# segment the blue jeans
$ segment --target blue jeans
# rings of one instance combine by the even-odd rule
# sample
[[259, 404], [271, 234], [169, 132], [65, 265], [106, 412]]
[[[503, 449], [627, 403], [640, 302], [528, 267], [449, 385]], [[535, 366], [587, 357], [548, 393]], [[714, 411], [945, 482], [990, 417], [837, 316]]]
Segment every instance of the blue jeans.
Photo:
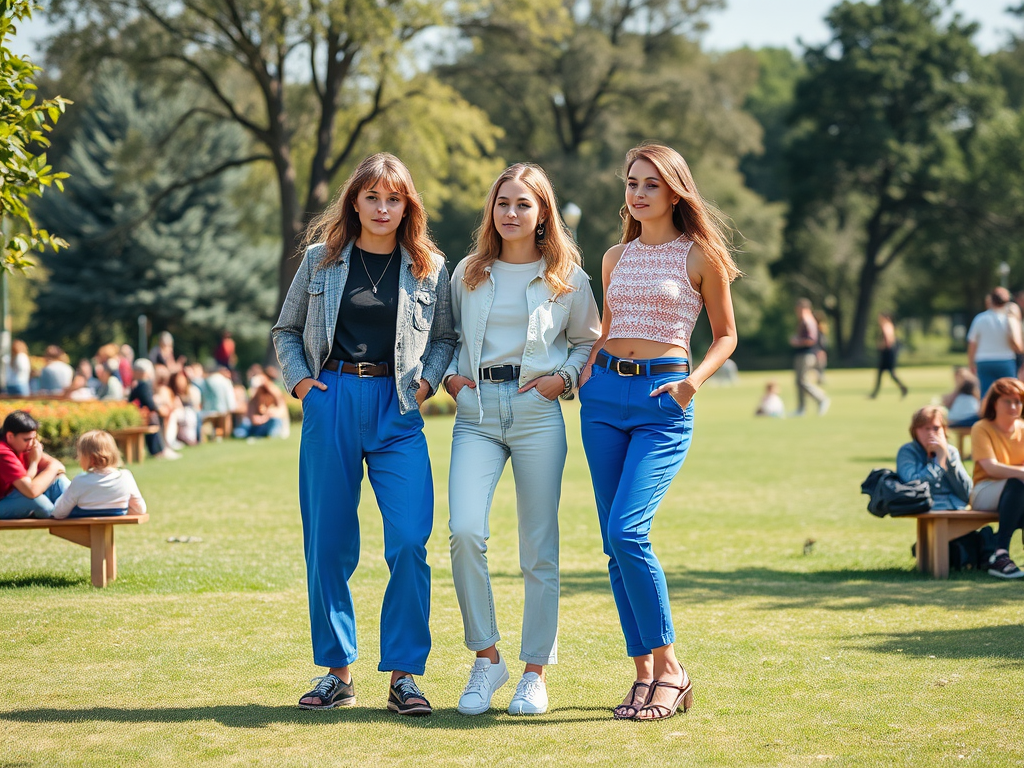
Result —
[[466, 647], [474, 651], [486, 650], [499, 640], [496, 613], [486, 559], [490, 509], [496, 487], [509, 458], [515, 480], [518, 519], [520, 568], [525, 580], [525, 590], [520, 661], [544, 665], [557, 663], [557, 640], [559, 583], [559, 540], [558, 513], [562, 476], [567, 453], [565, 428], [558, 400], [547, 400], [534, 388], [519, 394], [517, 381], [499, 383], [480, 382], [480, 398], [484, 409], [481, 423], [475, 391], [464, 386], [457, 399], [459, 411], [454, 424], [449, 481], [450, 545], [453, 578], [463, 619]]
[[982, 402], [993, 382], [1000, 378], [1007, 377], [1015, 378], [1017, 374], [1016, 362], [1014, 358], [1003, 360], [977, 361], [976, 365]]
[[422, 417], [417, 409], [402, 416], [393, 377], [364, 377], [323, 370], [318, 379], [329, 387], [325, 392], [313, 386], [304, 399], [299, 465], [299, 495], [302, 520], [314, 662], [323, 667], [345, 667], [357, 659], [355, 612], [348, 581], [358, 565], [360, 545], [358, 510], [364, 462], [384, 521], [384, 554], [391, 576], [384, 594], [380, 623], [380, 671], [399, 670], [422, 676], [431, 644], [429, 626], [430, 570], [426, 560], [426, 544], [433, 525], [433, 485]]
[[35, 498], [29, 498], [13, 487], [10, 492], [0, 500], [0, 519], [4, 520], [34, 518], [50, 518], [54, 508], [54, 504], [71, 483], [64, 474], [60, 474], [45, 491]]
[[[651, 654], [652, 649], [674, 643], [675, 636], [665, 576], [648, 538], [654, 514], [687, 455], [693, 428], [693, 402], [684, 411], [667, 392], [651, 398], [651, 391], [666, 383], [687, 378], [682, 372], [632, 376], [623, 376], [594, 364], [591, 377], [580, 390], [582, 436], [594, 486], [604, 550], [609, 559], [610, 580], [629, 657]], [[683, 358], [657, 358], [650, 363], [685, 363]]]
[[128, 508], [87, 509], [83, 509], [79, 506], [75, 506], [68, 515], [69, 519], [89, 517], [122, 516], [127, 515]]
[[248, 418], [243, 419], [239, 425], [234, 430], [232, 435], [236, 438], [246, 438], [251, 437], [255, 438], [278, 437], [281, 435], [284, 426], [282, 420], [276, 417], [272, 417], [262, 424], [258, 425], [254, 425]]

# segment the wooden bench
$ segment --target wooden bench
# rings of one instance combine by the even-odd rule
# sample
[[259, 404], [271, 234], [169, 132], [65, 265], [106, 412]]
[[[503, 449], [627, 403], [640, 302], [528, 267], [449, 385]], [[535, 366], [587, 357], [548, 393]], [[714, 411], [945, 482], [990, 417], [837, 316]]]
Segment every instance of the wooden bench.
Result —
[[225, 412], [221, 413], [209, 413], [204, 416], [199, 430], [201, 443], [207, 439], [205, 427], [208, 423], [212, 428], [212, 434], [214, 438], [226, 438], [231, 436], [233, 428], [233, 418], [231, 412]]
[[938, 510], [916, 515], [901, 516], [895, 519], [915, 518], [917, 522], [917, 535], [916, 554], [918, 571], [929, 572], [935, 579], [947, 579], [949, 574], [949, 541], [976, 530], [989, 523], [998, 522], [998, 514], [994, 512], [969, 510]]
[[114, 540], [114, 525], [136, 525], [148, 522], [149, 514], [137, 515], [129, 515], [106, 517], [89, 517], [59, 520], [53, 519], [32, 519], [0, 520], [0, 530], [11, 529], [49, 529], [50, 534], [91, 549], [91, 580], [94, 587], [102, 588], [117, 578], [116, 551]]
[[139, 463], [144, 461], [147, 453], [145, 443], [145, 436], [155, 434], [159, 431], [158, 425], [148, 425], [111, 430], [110, 433], [114, 438], [126, 464]]
[[971, 458], [969, 452], [965, 452], [965, 440], [969, 440], [971, 435], [971, 427], [951, 427], [950, 430], [957, 436], [957, 447], [962, 459], [967, 460]]

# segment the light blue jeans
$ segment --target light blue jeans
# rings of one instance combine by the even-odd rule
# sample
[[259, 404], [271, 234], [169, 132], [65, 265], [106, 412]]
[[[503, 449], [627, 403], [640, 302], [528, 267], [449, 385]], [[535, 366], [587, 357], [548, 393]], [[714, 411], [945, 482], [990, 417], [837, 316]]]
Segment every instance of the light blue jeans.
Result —
[[45, 491], [35, 498], [29, 498], [16, 489], [12, 489], [9, 493], [0, 500], [0, 520], [35, 518], [50, 518], [54, 508], [54, 504], [71, 483], [64, 474], [60, 474]]
[[1017, 374], [1016, 364], [1014, 358], [1003, 360], [981, 361], [976, 362], [976, 366], [979, 383], [979, 388], [982, 401], [992, 384], [998, 379], [1005, 377], [1015, 378]]
[[548, 401], [535, 388], [519, 394], [517, 381], [499, 383], [483, 382], [479, 385], [484, 418], [480, 424], [476, 395], [468, 386], [460, 390], [454, 430], [449, 481], [450, 545], [454, 583], [464, 623], [466, 647], [476, 652], [488, 648], [500, 640], [486, 556], [489, 534], [489, 515], [495, 489], [507, 461], [511, 459], [516, 488], [520, 566], [526, 585], [520, 661], [543, 665], [557, 663], [557, 641], [559, 578], [559, 549], [558, 512], [562, 475], [567, 452], [564, 422], [558, 400]]

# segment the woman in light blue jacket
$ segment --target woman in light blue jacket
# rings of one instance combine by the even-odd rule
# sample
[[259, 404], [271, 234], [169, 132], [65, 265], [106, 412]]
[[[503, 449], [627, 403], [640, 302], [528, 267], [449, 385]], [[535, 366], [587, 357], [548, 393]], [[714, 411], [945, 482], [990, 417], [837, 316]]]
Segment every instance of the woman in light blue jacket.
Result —
[[926, 406], [915, 412], [910, 425], [910, 433], [913, 440], [900, 448], [897, 455], [897, 474], [902, 482], [921, 480], [929, 483], [934, 510], [951, 510], [964, 509], [968, 504], [973, 485], [956, 448], [947, 442], [947, 420], [945, 410], [938, 406]]
[[512, 714], [539, 714], [548, 710], [544, 665], [556, 663], [559, 582], [557, 513], [567, 446], [559, 399], [571, 393], [601, 328], [596, 303], [576, 245], [559, 218], [555, 195], [544, 170], [532, 164], [516, 164], [507, 169], [492, 186], [472, 254], [457, 266], [452, 276], [452, 306], [459, 342], [444, 382], [459, 407], [454, 429], [449, 486], [451, 553], [454, 582], [464, 621], [466, 645], [477, 657], [457, 709], [464, 714], [481, 714], [489, 709], [493, 693], [508, 680], [508, 667], [496, 647], [499, 637], [486, 559], [489, 514], [494, 491], [507, 460], [511, 459], [516, 485], [521, 568], [525, 579], [525, 602], [520, 659], [527, 664], [508, 710]]
[[273, 335], [286, 387], [303, 403], [299, 484], [314, 662], [330, 669], [298, 703], [304, 709], [327, 709], [356, 702], [349, 666], [357, 657], [354, 607], [348, 582], [359, 561], [359, 503], [364, 461], [384, 522], [384, 555], [391, 575], [381, 609], [379, 670], [392, 672], [387, 708], [404, 715], [430, 715], [431, 707], [411, 676], [423, 674], [430, 647], [429, 620], [430, 570], [426, 561], [426, 545], [433, 523], [433, 484], [419, 405], [436, 390], [451, 359], [456, 339], [452, 325], [448, 272], [427, 234], [425, 212], [407, 168], [393, 155], [377, 154], [361, 162], [329, 209], [308, 228], [306, 253], [290, 288]]

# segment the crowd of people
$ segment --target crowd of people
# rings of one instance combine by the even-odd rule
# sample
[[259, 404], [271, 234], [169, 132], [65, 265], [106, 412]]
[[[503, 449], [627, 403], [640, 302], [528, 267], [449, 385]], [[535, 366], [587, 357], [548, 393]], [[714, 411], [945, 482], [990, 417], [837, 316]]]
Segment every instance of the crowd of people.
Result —
[[204, 419], [210, 415], [230, 414], [234, 421], [233, 435], [240, 438], [285, 437], [289, 430], [288, 408], [280, 371], [276, 367], [253, 365], [243, 375], [237, 370], [233, 344], [229, 333], [225, 333], [214, 351], [214, 360], [205, 366], [175, 352], [173, 335], [165, 331], [160, 334], [147, 357], [137, 358], [131, 345], [106, 344], [100, 347], [94, 356], [83, 358], [73, 367], [66, 353], [59, 346], [51, 345], [45, 349], [42, 366], [34, 373], [27, 346], [22, 340], [13, 341], [11, 359], [7, 366], [6, 394], [14, 396], [49, 396], [81, 401], [95, 400], [131, 402], [140, 408], [147, 423], [159, 427], [157, 432], [146, 437], [150, 455], [170, 459], [179, 458], [181, 448], [199, 442]]

